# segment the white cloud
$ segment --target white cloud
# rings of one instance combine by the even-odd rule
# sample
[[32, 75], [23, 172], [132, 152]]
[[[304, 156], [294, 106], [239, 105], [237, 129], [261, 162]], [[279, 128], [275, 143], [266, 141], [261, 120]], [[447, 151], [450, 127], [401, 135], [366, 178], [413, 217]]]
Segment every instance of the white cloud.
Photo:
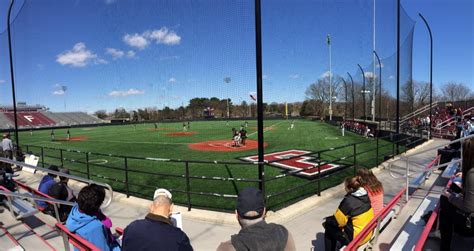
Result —
[[136, 54], [133, 50], [129, 50], [126, 55], [128, 59], [129, 58], [134, 58]]
[[151, 40], [156, 42], [157, 44], [176, 45], [180, 43], [181, 39], [182, 38], [178, 35], [177, 35], [175, 31], [171, 30], [170, 30], [166, 27], [162, 27], [158, 30], [144, 31], [143, 35]]
[[329, 76], [333, 77], [333, 73], [332, 73], [328, 71], [325, 72], [319, 77], [324, 78], [329, 78]]
[[376, 64], [376, 68], [383, 68], [384, 66], [383, 62], [382, 64], [381, 62], [379, 66], [379, 64]]
[[2, 84], [6, 82], [5, 80], [1, 79], [0, 80], [0, 84]]
[[133, 50], [130, 50], [126, 52], [118, 49], [112, 48], [106, 48], [106, 54], [107, 54], [111, 55], [114, 60], [125, 57], [130, 58], [134, 58], [136, 54]]
[[127, 45], [143, 50], [141, 49], [145, 49], [149, 44], [149, 41], [142, 35], [136, 33], [131, 35], [130, 34], [126, 34], [123, 38], [123, 40]]
[[392, 74], [391, 76], [390, 74], [389, 79], [394, 79], [395, 78]]
[[180, 44], [181, 38], [175, 31], [171, 30], [166, 27], [161, 27], [160, 29], [152, 30], [148, 30], [140, 34], [137, 33], [133, 34], [127, 34], [123, 37], [123, 41], [130, 46], [140, 49], [145, 49], [151, 42], [155, 42], [156, 44], [175, 45]]
[[115, 97], [124, 97], [134, 95], [141, 95], [145, 93], [144, 91], [131, 88], [131, 89], [123, 91], [113, 91], [108, 94], [108, 96]]
[[177, 79], [173, 77], [171, 77], [168, 81], [168, 82], [173, 83], [177, 82]]
[[114, 48], [106, 48], [106, 53], [112, 56], [113, 59], [116, 59], [121, 58], [126, 54], [122, 51]]
[[65, 91], [63, 90], [54, 90], [52, 94], [57, 96], [61, 96], [65, 94]]
[[295, 74], [288, 76], [292, 79], [298, 79], [300, 77], [299, 74]]
[[268, 75], [263, 75], [262, 78], [264, 80], [268, 79]]
[[97, 57], [98, 56], [91, 51], [87, 49], [85, 43], [79, 42], [73, 46], [72, 50], [68, 50], [58, 55], [56, 60], [59, 64], [64, 65], [69, 65], [73, 67], [84, 67], [90, 63], [93, 62], [97, 64], [104, 64], [108, 62], [104, 60]]

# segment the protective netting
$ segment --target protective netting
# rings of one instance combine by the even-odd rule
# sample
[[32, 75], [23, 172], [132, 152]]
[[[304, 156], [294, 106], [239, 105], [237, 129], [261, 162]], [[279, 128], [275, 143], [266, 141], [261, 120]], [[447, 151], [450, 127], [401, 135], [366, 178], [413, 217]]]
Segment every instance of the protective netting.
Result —
[[[315, 1], [262, 0], [262, 20], [264, 131], [265, 154], [269, 154], [265, 168], [265, 180], [260, 180], [257, 165], [257, 91], [254, 1], [166, 1], [162, 0], [140, 1], [43, 1], [23, 0], [16, 2], [12, 26], [16, 92], [21, 146], [41, 157], [41, 165], [57, 164], [70, 168], [74, 174], [110, 183], [119, 191], [148, 198], [156, 187], [166, 187], [175, 192], [178, 203], [232, 210], [235, 195], [243, 186], [265, 186], [270, 207], [277, 207], [332, 186], [360, 167], [373, 167], [393, 151], [393, 144], [383, 139], [375, 152], [370, 136], [348, 126], [345, 135], [333, 124], [345, 120], [396, 121], [396, 1], [377, 1], [374, 36], [374, 1], [319, 0]], [[12, 127], [12, 104], [8, 57], [3, 56], [8, 51], [5, 24], [0, 22], [0, 79], [7, 84], [0, 84], [2, 112], [0, 120], [3, 130]], [[411, 82], [411, 62], [414, 22], [402, 9], [401, 28], [400, 89]], [[402, 100], [399, 117], [411, 112], [409, 102]], [[371, 52], [375, 49], [381, 58], [380, 66]], [[283, 158], [290, 158], [283, 163], [277, 162]]]

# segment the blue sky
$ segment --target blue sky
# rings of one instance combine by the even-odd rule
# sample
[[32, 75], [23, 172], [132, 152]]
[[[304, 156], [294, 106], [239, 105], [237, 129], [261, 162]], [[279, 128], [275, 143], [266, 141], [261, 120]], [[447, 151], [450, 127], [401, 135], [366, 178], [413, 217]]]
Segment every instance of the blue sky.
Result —
[[[121, 106], [129, 109], [186, 105], [189, 99], [195, 97], [230, 97], [234, 102], [249, 101], [249, 92], [255, 91], [255, 59], [253, 1], [170, 1], [156, 0], [140, 1], [118, 0], [44, 0], [40, 1], [26, 1], [13, 25], [14, 55], [18, 101], [46, 105], [54, 111], [82, 111], [109, 110]], [[327, 33], [332, 35], [333, 73], [341, 75], [350, 72], [356, 75], [358, 62], [369, 71], [372, 58], [372, 0], [322, 0], [306, 1], [262, 0], [264, 102], [304, 101], [306, 87], [328, 71], [328, 49], [325, 42]], [[473, 86], [473, 22], [474, 4], [469, 0], [414, 0], [402, 2], [408, 14], [416, 21], [413, 50], [413, 75], [416, 80], [428, 81], [428, 34], [416, 14], [421, 11], [429, 21], [435, 35], [435, 85], [453, 80]], [[395, 52], [395, 2], [386, 0], [376, 0], [376, 48], [382, 58], [389, 57]], [[0, 104], [11, 104], [6, 33], [0, 34], [0, 79]], [[392, 73], [388, 59], [383, 71], [384, 88], [393, 90], [393, 78], [389, 78]], [[0, 0], [0, 32], [4, 31], [7, 0]], [[404, 23], [403, 35], [407, 33], [409, 26]], [[222, 80], [230, 76], [230, 84]], [[19, 7], [24, 0], [17, 0]]]

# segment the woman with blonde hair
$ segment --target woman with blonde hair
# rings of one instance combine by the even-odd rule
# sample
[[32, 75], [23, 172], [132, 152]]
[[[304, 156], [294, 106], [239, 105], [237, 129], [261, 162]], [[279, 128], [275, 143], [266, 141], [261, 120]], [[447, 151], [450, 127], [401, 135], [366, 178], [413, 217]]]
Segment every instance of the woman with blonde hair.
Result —
[[384, 191], [382, 184], [373, 173], [372, 171], [365, 168], [362, 168], [358, 170], [356, 175], [361, 177], [361, 184], [368, 193], [369, 198], [371, 202], [371, 205], [374, 211], [374, 215], [377, 215], [381, 211], [383, 207]]

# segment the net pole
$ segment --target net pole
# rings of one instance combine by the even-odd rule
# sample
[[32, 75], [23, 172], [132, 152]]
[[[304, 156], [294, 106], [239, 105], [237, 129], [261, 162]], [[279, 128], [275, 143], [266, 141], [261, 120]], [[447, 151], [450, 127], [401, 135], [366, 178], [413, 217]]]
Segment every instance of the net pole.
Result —
[[[376, 51], [374, 50], [373, 52], [375, 57], [376, 57], [379, 67], [379, 103], [378, 107], [379, 119], [379, 128], [381, 125], [382, 120], [381, 116], [381, 112], [382, 98], [381, 99], [382, 93], [382, 67], [380, 59]], [[374, 85], [375, 87], [375, 82]]]
[[9, 52], [10, 71], [11, 81], [12, 91], [13, 107], [14, 111], [15, 137], [15, 142], [17, 146], [18, 147], [19, 147], [19, 143], [18, 124], [17, 114], [16, 99], [15, 87], [14, 72], [13, 59], [12, 52], [12, 48], [11, 29], [10, 20], [11, 14], [15, 0], [11, 0], [10, 5], [8, 10], [7, 21], [8, 44]]
[[354, 121], [355, 119], [355, 101], [354, 88], [354, 84], [353, 79], [350, 73], [348, 71], [347, 73], [351, 81], [352, 97], [352, 117]]
[[399, 146], [398, 139], [400, 131], [400, 23], [401, 5], [401, 1], [397, 0], [397, 68], [397, 78], [396, 82], [397, 82], [396, 88], [397, 86], [396, 97], [396, 122], [397, 148], [396, 152], [398, 155], [399, 151]]
[[[374, 54], [373, 56], [373, 68], [372, 81], [373, 89], [371, 106], [372, 120], [374, 123], [375, 121], [375, 99], [376, 95], [375, 90], [376, 92], [375, 73], [375, 61], [376, 59]], [[376, 0], [373, 0], [373, 51], [377, 50], [376, 49]]]
[[366, 92], [365, 81], [365, 73], [363, 69], [360, 65], [359, 63], [358, 66], [362, 74], [363, 84], [362, 94], [363, 100], [363, 106], [364, 122], [366, 119], [366, 103], [365, 96]]
[[430, 118], [429, 127], [429, 139], [431, 139], [432, 131], [432, 92], [433, 88], [432, 87], [433, 59], [433, 43], [432, 32], [428, 22], [427, 21], [424, 16], [420, 13], [419, 14], [419, 15], [423, 21], [428, 30], [430, 39], [430, 110], [429, 114]]
[[261, 27], [261, 0], [255, 0], [255, 30], [256, 62], [256, 69], [257, 91], [257, 124], [258, 146], [258, 156], [259, 184], [259, 188], [262, 192], [265, 198], [264, 169], [264, 146], [263, 123], [263, 102], [262, 69], [262, 50]]

